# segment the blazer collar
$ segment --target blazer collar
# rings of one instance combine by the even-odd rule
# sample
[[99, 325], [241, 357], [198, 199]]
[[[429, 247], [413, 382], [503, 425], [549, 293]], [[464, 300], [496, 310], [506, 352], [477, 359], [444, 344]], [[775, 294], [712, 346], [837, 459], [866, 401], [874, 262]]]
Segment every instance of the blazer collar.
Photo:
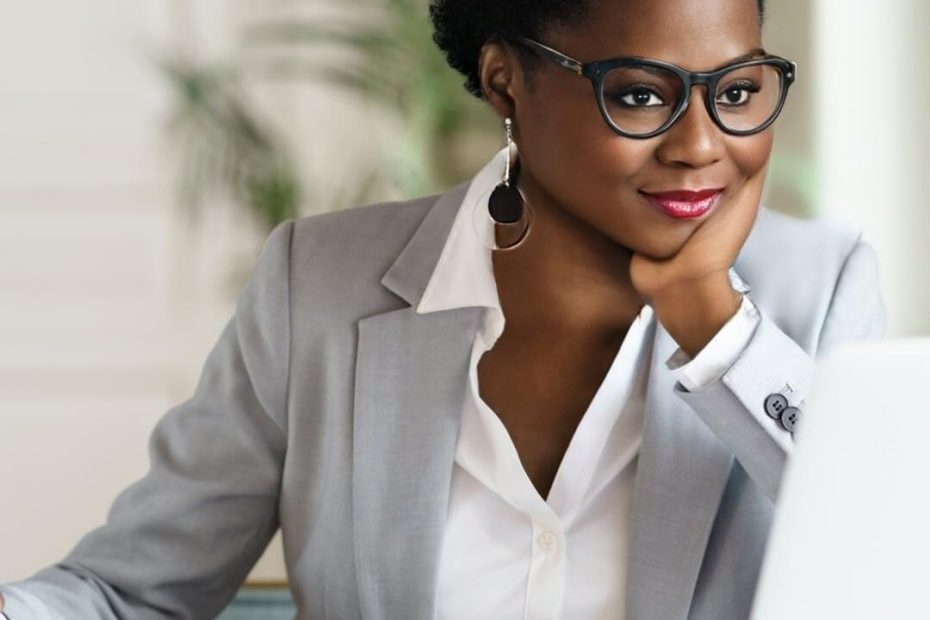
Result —
[[428, 212], [412, 237], [381, 279], [382, 285], [415, 307], [420, 303], [428, 283], [438, 261], [450, 230], [470, 184], [470, 181], [458, 185], [441, 194]]

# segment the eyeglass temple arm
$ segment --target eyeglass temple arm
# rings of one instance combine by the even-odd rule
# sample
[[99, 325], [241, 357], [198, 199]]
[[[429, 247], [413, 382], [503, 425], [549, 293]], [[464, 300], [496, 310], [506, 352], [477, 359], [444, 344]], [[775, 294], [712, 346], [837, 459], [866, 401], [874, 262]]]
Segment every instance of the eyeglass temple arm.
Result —
[[515, 39], [538, 53], [548, 58], [568, 70], [581, 75], [583, 74], [583, 63], [545, 45], [526, 37], [519, 36]]
[[[527, 37], [519, 36], [515, 39], [541, 55], [546, 57], [555, 62], [564, 68], [580, 75], [584, 75], [584, 63], [565, 54]], [[790, 69], [787, 77], [793, 82], [797, 77], [797, 64], [793, 61], [788, 61], [790, 65]]]

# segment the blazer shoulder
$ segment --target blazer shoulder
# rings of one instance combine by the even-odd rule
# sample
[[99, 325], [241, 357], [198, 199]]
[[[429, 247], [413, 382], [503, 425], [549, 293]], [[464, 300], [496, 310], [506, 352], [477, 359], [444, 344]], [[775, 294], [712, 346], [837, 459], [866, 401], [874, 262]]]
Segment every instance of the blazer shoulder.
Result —
[[324, 322], [330, 321], [340, 323], [402, 306], [403, 302], [380, 283], [382, 278], [397, 258], [442, 194], [434, 194], [406, 200], [383, 202], [303, 217], [295, 220], [290, 259], [290, 284], [292, 307], [296, 311]]
[[389, 253], [393, 250], [396, 255], [413, 234], [431, 207], [442, 194], [434, 194], [406, 200], [388, 201], [359, 206], [313, 215], [305, 216], [295, 220], [294, 241], [294, 250], [298, 255], [302, 252], [321, 249], [336, 253], [357, 251], [364, 248], [370, 251], [380, 249]]
[[804, 218], [784, 213], [764, 205], [760, 208], [753, 234], [762, 238], [773, 237], [789, 242], [821, 244], [825, 242], [830, 243], [834, 247], [841, 249], [845, 246], [849, 249], [858, 239], [861, 235], [861, 231], [845, 222], [824, 216], [816, 216], [808, 218]]
[[754, 301], [785, 329], [797, 333], [818, 329], [825, 316], [842, 272], [855, 248], [861, 243], [861, 231], [848, 225], [823, 216], [804, 219], [778, 212], [764, 206], [760, 210], [754, 226], [735, 263], [736, 270], [752, 289], [750, 294]]
[[796, 278], [810, 272], [836, 277], [846, 259], [861, 239], [861, 231], [850, 226], [822, 216], [809, 219], [804, 219], [778, 212], [763, 206], [760, 210], [753, 228], [737, 259], [737, 268], [747, 280], [751, 277], [761, 283], [782, 277]]

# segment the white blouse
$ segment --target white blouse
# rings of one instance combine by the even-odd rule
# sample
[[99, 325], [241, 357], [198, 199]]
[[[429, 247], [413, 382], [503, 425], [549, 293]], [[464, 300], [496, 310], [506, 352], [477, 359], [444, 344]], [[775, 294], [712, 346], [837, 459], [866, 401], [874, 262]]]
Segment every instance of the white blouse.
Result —
[[[498, 298], [490, 251], [478, 238], [490, 238], [492, 223], [485, 217], [488, 194], [499, 181], [507, 154], [504, 148], [473, 178], [417, 311], [423, 313], [467, 306], [485, 306], [484, 318], [476, 336], [472, 350], [439, 567], [436, 608], [438, 620], [564, 619], [593, 620], [623, 618], [629, 524], [637, 457], [640, 444], [655, 322], [651, 307], [644, 306], [626, 334], [617, 355], [582, 418], [559, 467], [547, 499], [539, 495], [522, 466], [512, 440], [502, 422], [480, 397], [476, 367], [482, 354], [492, 347], [503, 331], [505, 322]], [[751, 301], [745, 295], [740, 309], [693, 361], [680, 348], [666, 363], [686, 389], [694, 389], [721, 377], [747, 345], [759, 320]]]

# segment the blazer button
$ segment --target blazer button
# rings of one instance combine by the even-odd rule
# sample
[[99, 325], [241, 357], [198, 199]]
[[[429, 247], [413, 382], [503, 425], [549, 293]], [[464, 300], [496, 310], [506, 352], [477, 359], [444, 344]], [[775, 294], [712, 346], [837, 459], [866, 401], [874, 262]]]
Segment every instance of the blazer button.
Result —
[[770, 417], [777, 420], [781, 418], [782, 413], [788, 406], [788, 401], [786, 397], [778, 392], [770, 395], [765, 399], [764, 406], [766, 414]]
[[792, 407], [788, 407], [784, 409], [780, 419], [781, 424], [785, 429], [793, 434], [801, 414], [800, 408]]

